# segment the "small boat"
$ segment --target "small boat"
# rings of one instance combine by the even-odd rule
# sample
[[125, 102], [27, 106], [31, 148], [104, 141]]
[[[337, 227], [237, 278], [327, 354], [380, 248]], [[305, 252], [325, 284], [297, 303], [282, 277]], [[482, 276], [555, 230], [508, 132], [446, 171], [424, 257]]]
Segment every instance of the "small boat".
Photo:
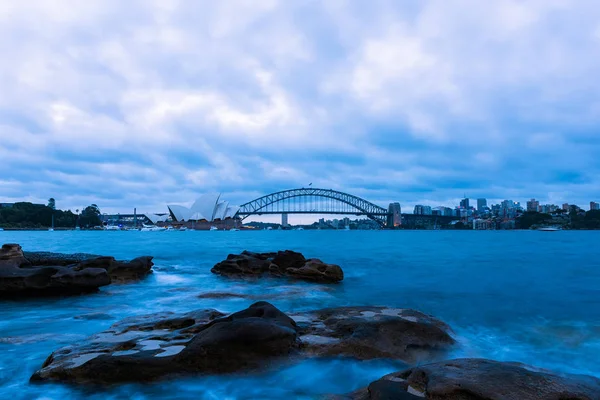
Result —
[[215, 226], [211, 226], [210, 229], [210, 231], [216, 231], [219, 229]]
[[300, 231], [303, 231], [305, 229], [303, 227], [299, 227], [294, 230]]
[[172, 226], [167, 226], [165, 230], [168, 231], [175, 231], [174, 227]]
[[186, 231], [189, 229], [185, 226], [183, 226], [179, 228], [179, 231]]
[[231, 228], [230, 231], [238, 231], [241, 229], [235, 228]]
[[110, 231], [118, 231], [122, 229], [118, 226], [114, 225], [110, 225], [105, 227], [105, 230]]
[[546, 227], [541, 227], [536, 230], [541, 231], [551, 232], [563, 230], [560, 227], [550, 226]]
[[148, 232], [157, 231], [165, 231], [166, 229], [166, 228], [153, 225], [143, 225], [143, 227], [139, 230], [142, 231]]
[[0, 228], [0, 231], [4, 231], [4, 229], [2, 228]]

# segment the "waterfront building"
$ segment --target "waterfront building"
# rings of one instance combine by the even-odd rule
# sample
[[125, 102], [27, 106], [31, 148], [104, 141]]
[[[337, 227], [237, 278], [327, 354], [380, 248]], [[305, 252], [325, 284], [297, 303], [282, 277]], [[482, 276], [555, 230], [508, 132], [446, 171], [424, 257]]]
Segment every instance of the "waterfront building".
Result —
[[527, 211], [530, 212], [539, 212], [539, 201], [536, 200], [532, 198], [531, 200], [527, 202]]
[[205, 194], [196, 200], [193, 205], [189, 208], [179, 205], [168, 205], [169, 212], [173, 220], [177, 222], [198, 221], [206, 221], [211, 222], [235, 217], [235, 215], [239, 209], [239, 207], [229, 205], [229, 203], [225, 201], [219, 201], [220, 197], [220, 194]]
[[392, 227], [397, 227], [402, 225], [402, 223], [401, 208], [400, 203], [396, 202], [394, 203], [390, 203], [388, 209], [388, 213], [389, 213], [387, 222], [387, 226], [391, 228]]
[[600, 203], [592, 201], [590, 203], [590, 211], [596, 210], [600, 210]]
[[494, 226], [493, 221], [486, 219], [474, 219], [473, 222], [473, 229], [476, 230], [489, 230], [494, 229]]
[[420, 205], [415, 205], [413, 213], [416, 215], [432, 215], [432, 209], [430, 206]]
[[466, 209], [468, 209], [470, 207], [469, 204], [469, 198], [465, 198], [460, 201], [460, 207]]
[[563, 211], [568, 212], [569, 212], [569, 205], [568, 203], [564, 203], [562, 206]]
[[477, 200], [477, 211], [480, 213], [482, 213], [486, 211], [487, 205], [487, 200], [484, 198], [480, 198], [478, 199]]

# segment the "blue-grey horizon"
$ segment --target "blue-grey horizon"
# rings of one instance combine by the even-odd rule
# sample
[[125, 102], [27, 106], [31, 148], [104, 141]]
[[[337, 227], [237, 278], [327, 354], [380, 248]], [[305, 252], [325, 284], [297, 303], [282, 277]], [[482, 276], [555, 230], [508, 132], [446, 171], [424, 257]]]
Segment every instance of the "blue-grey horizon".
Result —
[[456, 206], [464, 194], [473, 199], [484, 197], [491, 203], [509, 199], [523, 202], [532, 197], [543, 203], [587, 205], [600, 199], [600, 141], [597, 127], [600, 120], [600, 8], [591, 0], [573, 3], [560, 0], [422, 1], [343, 1], [311, 2], [275, 0], [187, 1], [115, 1], [28, 0], [2, 3], [0, 15], [0, 202], [29, 201], [39, 203], [55, 197], [58, 208], [76, 210], [96, 202], [103, 212], [164, 212], [167, 204], [188, 204], [203, 193], [218, 192], [236, 205], [271, 192], [309, 185], [346, 191], [383, 206], [397, 201], [409, 212], [415, 204]]

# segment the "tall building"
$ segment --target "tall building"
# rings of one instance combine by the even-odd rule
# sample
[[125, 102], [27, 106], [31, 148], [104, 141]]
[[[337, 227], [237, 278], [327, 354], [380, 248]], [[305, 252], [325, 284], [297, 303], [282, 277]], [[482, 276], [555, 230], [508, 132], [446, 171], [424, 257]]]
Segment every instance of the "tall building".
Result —
[[477, 210], [479, 213], [483, 213], [487, 207], [487, 200], [484, 198], [481, 198], [477, 199]]
[[539, 209], [541, 213], [545, 213], [549, 214], [554, 213], [557, 209], [558, 211], [559, 207], [555, 205], [549, 204], [545, 204], [547, 205], [543, 205], [539, 206]]
[[429, 206], [420, 205], [416, 205], [414, 208], [414, 212], [412, 212], [416, 215], [432, 215], [432, 208]]
[[402, 222], [401, 211], [401, 207], [399, 203], [395, 202], [396, 203], [389, 203], [387, 224], [388, 228], [401, 226]]
[[532, 198], [531, 200], [527, 202], [527, 211], [530, 212], [538, 212], [539, 210], [539, 201], [536, 200]]
[[284, 227], [288, 227], [289, 226], [288, 219], [288, 214], [286, 213], [282, 213], [282, 221], [281, 225]]
[[600, 203], [596, 202], [592, 202], [594, 201], [590, 202], [590, 211], [595, 210], [600, 210]]
[[469, 199], [467, 198], [465, 198], [460, 201], [460, 207], [463, 208], [468, 209], [469, 207]]

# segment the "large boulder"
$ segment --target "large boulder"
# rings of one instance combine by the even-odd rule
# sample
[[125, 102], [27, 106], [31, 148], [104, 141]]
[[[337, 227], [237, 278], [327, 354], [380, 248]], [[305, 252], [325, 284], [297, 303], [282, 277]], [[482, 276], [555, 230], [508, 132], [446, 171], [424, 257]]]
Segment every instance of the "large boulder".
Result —
[[99, 287], [107, 285], [113, 282], [123, 282], [140, 279], [152, 272], [152, 257], [140, 257], [130, 261], [118, 261], [111, 257], [104, 257], [85, 254], [76, 254], [72, 255], [55, 253], [37, 252], [30, 252], [24, 253], [18, 244], [5, 244], [0, 250], [0, 296], [11, 296], [20, 295], [27, 296], [50, 295], [60, 295], [96, 291]]
[[388, 399], [417, 400], [422, 399], [443, 400], [600, 400], [600, 379], [588, 376], [572, 375], [562, 376], [517, 363], [500, 362], [482, 359], [459, 359], [430, 364], [390, 374], [370, 384], [369, 387], [339, 398], [357, 400], [384, 400]]
[[83, 253], [68, 254], [45, 252], [24, 252], [24, 256], [32, 266], [67, 266], [77, 271], [92, 268], [101, 268], [106, 270], [113, 282], [124, 282], [141, 279], [151, 273], [153, 264], [153, 257], [147, 256], [138, 257], [130, 261], [121, 261], [117, 260], [113, 257], [96, 255]]
[[266, 367], [270, 362], [286, 357], [298, 348], [296, 325], [294, 321], [269, 303], [259, 302], [242, 311], [226, 316], [214, 310], [202, 310], [180, 315], [165, 313], [130, 318], [114, 325], [107, 331], [94, 335], [86, 341], [55, 351], [32, 377], [31, 381], [57, 381], [77, 383], [108, 383], [134, 381], [148, 381], [175, 374], [198, 373], [224, 373]]
[[17, 244], [5, 244], [0, 250], [0, 296], [21, 296], [82, 293], [96, 290], [100, 287], [110, 284], [111, 280], [106, 270], [99, 268], [92, 268], [81, 271], [61, 266], [44, 266], [40, 267], [34, 266], [24, 257], [21, 247]]
[[365, 307], [341, 307], [301, 313], [291, 314], [298, 325], [304, 352], [319, 356], [346, 356], [361, 359], [388, 358], [412, 362], [434, 359], [443, 355], [456, 342], [450, 335], [451, 329], [443, 322], [433, 317], [414, 310], [393, 308], [363, 306]]
[[210, 271], [216, 274], [233, 277], [241, 277], [248, 276], [255, 277], [266, 276], [285, 277], [313, 282], [328, 283], [333, 283], [343, 281], [343, 270], [337, 265], [324, 263], [318, 259], [307, 259], [300, 253], [288, 250], [284, 251], [264, 253], [257, 253], [245, 251], [240, 254], [232, 254], [228, 255], [227, 259], [215, 265]]

